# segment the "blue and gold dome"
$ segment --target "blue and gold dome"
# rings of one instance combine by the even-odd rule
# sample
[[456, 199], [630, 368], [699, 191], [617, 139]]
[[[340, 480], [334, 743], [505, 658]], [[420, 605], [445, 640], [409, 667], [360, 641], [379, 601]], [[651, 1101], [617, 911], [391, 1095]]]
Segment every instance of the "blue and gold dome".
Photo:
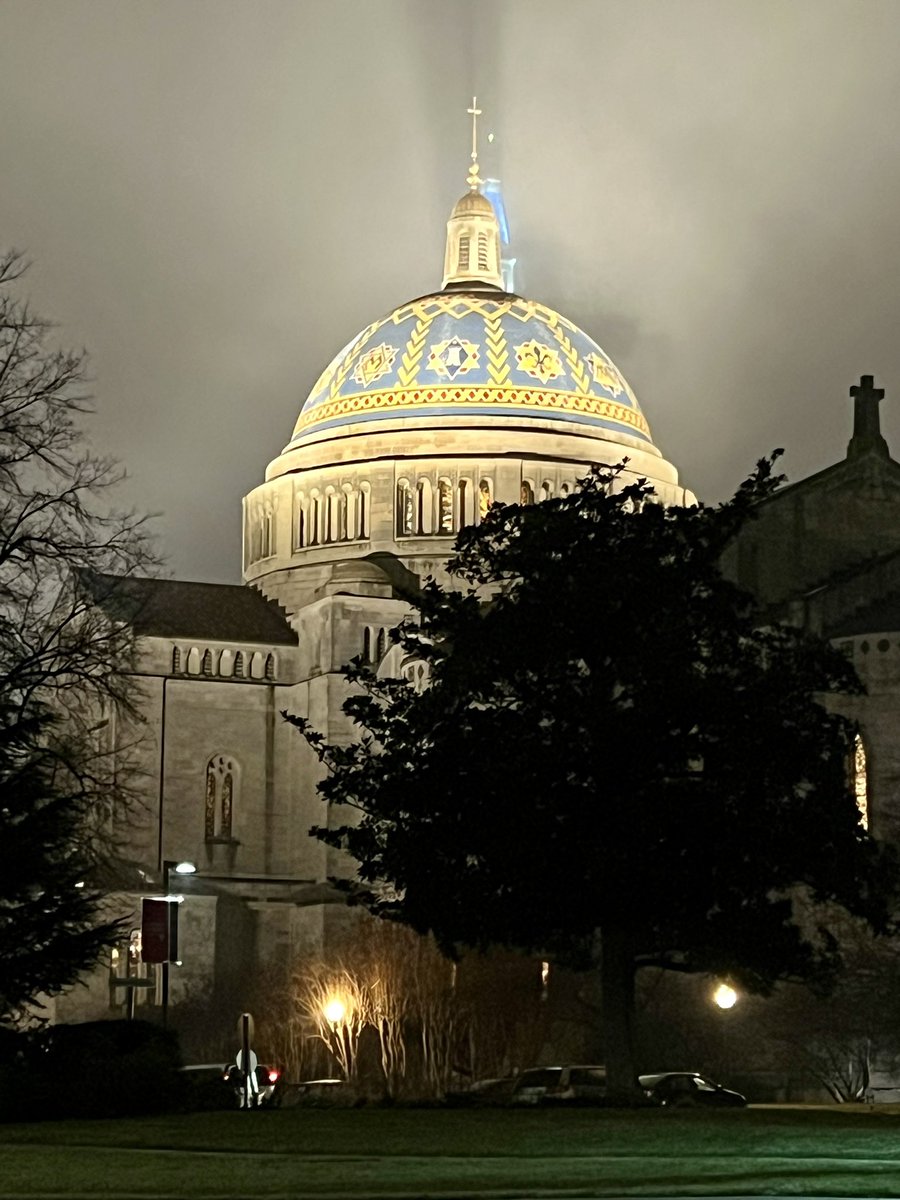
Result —
[[292, 444], [315, 433], [339, 434], [341, 426], [359, 426], [404, 417], [474, 417], [480, 422], [513, 417], [591, 426], [606, 440], [619, 441], [617, 435], [652, 446], [649, 429], [632, 390], [605, 352], [577, 326], [546, 306], [490, 286], [456, 282], [441, 291], [404, 304], [366, 328], [334, 358], [313, 387], [295, 427]]

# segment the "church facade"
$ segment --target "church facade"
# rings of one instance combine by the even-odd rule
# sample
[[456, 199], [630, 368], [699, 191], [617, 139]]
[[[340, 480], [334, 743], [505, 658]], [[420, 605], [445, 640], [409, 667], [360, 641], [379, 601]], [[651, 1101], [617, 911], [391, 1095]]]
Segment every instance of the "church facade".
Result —
[[[339, 855], [308, 835], [309, 827], [328, 819], [315, 792], [320, 766], [302, 738], [281, 719], [284, 710], [304, 717], [332, 743], [352, 736], [341, 707], [346, 694], [341, 668], [359, 655], [383, 673], [415, 678], [416, 665], [403, 662], [387, 634], [408, 613], [425, 578], [446, 579], [445, 565], [460, 527], [479, 521], [493, 502], [533, 502], [568, 493], [593, 464], [628, 462], [626, 477], [646, 477], [669, 505], [694, 501], [654, 443], [637, 399], [614, 363], [584, 331], [548, 307], [505, 290], [500, 226], [473, 159], [466, 190], [449, 219], [441, 289], [402, 304], [361, 331], [325, 367], [301, 410], [289, 441], [243, 504], [243, 586], [137, 579], [127, 584], [141, 656], [136, 680], [145, 722], [136, 750], [142, 796], [126, 845], [136, 873], [120, 900], [133, 919], [133, 933], [103, 970], [56, 1002], [58, 1020], [77, 1020], [124, 1011], [132, 993], [138, 1005], [159, 1003], [159, 987], [129, 987], [128, 978], [154, 975], [140, 954], [140, 897], [180, 892], [180, 965], [170, 970], [169, 1001], [211, 994], [233, 999], [240, 1012], [241, 981], [268, 964], [327, 947], [330, 922], [341, 922], [341, 897], [326, 880], [349, 869]], [[176, 876], [172, 868], [181, 861], [195, 865], [193, 876]], [[110, 729], [110, 739], [128, 740], [133, 731]]]
[[[151, 579], [129, 581], [140, 656], [136, 681], [145, 722], [136, 751], [142, 801], [129, 828], [127, 851], [135, 873], [115, 899], [132, 926], [106, 967], [55, 1001], [57, 1020], [122, 1015], [130, 1005], [159, 1005], [161, 977], [140, 955], [141, 898], [179, 891], [181, 963], [170, 970], [169, 1003], [210, 996], [231, 1025], [243, 1006], [246, 980], [269, 965], [324, 950], [345, 915], [341, 896], [327, 881], [349, 869], [342, 857], [307, 834], [328, 819], [316, 791], [320, 767], [310, 748], [280, 716], [284, 710], [304, 717], [332, 743], [349, 738], [342, 667], [359, 656], [385, 674], [418, 678], [387, 634], [414, 606], [417, 589], [428, 576], [442, 580], [458, 529], [479, 521], [493, 501], [533, 503], [569, 492], [592, 465], [626, 463], [625, 477], [646, 478], [666, 505], [695, 501], [654, 443], [638, 400], [612, 361], [588, 335], [551, 308], [504, 290], [500, 228], [473, 161], [468, 190], [451, 211], [441, 289], [400, 305], [362, 330], [326, 366], [303, 405], [290, 438], [243, 504], [243, 584], [221, 585]], [[861, 728], [863, 786], [873, 832], [900, 838], [900, 815], [891, 802], [900, 768], [900, 473], [878, 431], [878, 394], [866, 378], [856, 390], [856, 426], [845, 461], [769, 499], [731, 552], [727, 569], [780, 619], [795, 621], [837, 640], [859, 669], [869, 694], [848, 701]], [[111, 743], [128, 741], [131, 730], [109, 728]], [[197, 868], [189, 878], [172, 873], [180, 861]]]

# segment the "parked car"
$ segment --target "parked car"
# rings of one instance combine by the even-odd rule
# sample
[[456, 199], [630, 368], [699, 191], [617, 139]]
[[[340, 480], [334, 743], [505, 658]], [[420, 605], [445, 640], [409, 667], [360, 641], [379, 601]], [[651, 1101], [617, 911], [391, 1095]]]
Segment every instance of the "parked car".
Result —
[[228, 1066], [219, 1063], [193, 1064], [180, 1068], [180, 1073], [185, 1082], [186, 1092], [185, 1101], [189, 1109], [203, 1111], [233, 1108], [235, 1104], [233, 1089], [228, 1079]]
[[512, 1087], [511, 1100], [513, 1104], [530, 1105], [564, 1103], [579, 1104], [602, 1103], [606, 1096], [606, 1067], [597, 1065], [567, 1065], [527, 1069], [516, 1078]]
[[747, 1104], [746, 1097], [740, 1093], [729, 1089], [696, 1072], [664, 1072], [640, 1075], [638, 1081], [647, 1096], [660, 1106], [681, 1107], [711, 1106], [716, 1107], [741, 1107]]
[[343, 1079], [330, 1077], [302, 1081], [292, 1086], [294, 1099], [298, 1104], [316, 1107], [328, 1107], [347, 1103], [348, 1089]]

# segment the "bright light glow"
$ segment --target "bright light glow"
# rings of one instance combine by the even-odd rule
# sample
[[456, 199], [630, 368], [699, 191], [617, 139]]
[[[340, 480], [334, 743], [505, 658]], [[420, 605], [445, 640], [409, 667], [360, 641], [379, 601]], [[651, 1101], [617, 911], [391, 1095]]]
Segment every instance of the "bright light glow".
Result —
[[338, 998], [331, 998], [325, 1005], [323, 1009], [324, 1016], [330, 1023], [335, 1024], [343, 1020], [346, 1013], [346, 1008], [343, 1002]]
[[75, 883], [75, 885], [74, 885], [76, 889], [82, 889], [86, 886], [85, 885], [84, 881], [80, 881]]
[[279, 1072], [276, 1070], [270, 1070], [268, 1073], [268, 1081], [273, 1084], [278, 1081], [279, 1076]]
[[117, 947], [113, 947], [111, 951], [111, 963], [117, 963], [119, 959], [119, 951]]
[[713, 1001], [720, 1009], [730, 1009], [735, 1005], [738, 999], [738, 992], [728, 984], [720, 983], [713, 993]]
[[188, 875], [196, 873], [197, 869], [196, 865], [194, 863], [187, 861], [178, 862], [174, 867], [175, 873], [182, 875]]

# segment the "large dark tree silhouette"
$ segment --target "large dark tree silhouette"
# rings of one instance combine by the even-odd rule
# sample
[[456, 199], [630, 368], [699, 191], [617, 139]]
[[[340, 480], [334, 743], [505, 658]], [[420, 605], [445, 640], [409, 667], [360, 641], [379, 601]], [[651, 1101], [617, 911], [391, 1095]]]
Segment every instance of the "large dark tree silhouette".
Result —
[[115, 923], [101, 910], [102, 870], [116, 856], [113, 835], [117, 811], [130, 801], [127, 755], [112, 750], [114, 722], [135, 715], [129, 670], [133, 664], [134, 642], [128, 622], [108, 618], [122, 577], [153, 562], [141, 518], [109, 509], [105, 496], [122, 475], [115, 463], [94, 454], [84, 440], [83, 420], [87, 411], [83, 355], [54, 349], [49, 326], [20, 298], [23, 262], [16, 253], [0, 257], [0, 1019], [13, 1017], [40, 997], [71, 984], [117, 933]]
[[664, 508], [644, 483], [625, 484], [621, 470], [595, 470], [571, 496], [528, 506], [494, 506], [481, 524], [460, 533], [451, 570], [465, 590], [426, 585], [417, 617], [394, 634], [409, 658], [428, 664], [430, 684], [419, 692], [403, 680], [376, 679], [357, 662], [348, 674], [357, 687], [344, 707], [363, 735], [353, 745], [329, 745], [295, 717], [328, 769], [319, 790], [330, 806], [348, 806], [346, 824], [335, 810], [315, 835], [355, 857], [371, 910], [435, 934], [445, 949], [501, 945], [536, 951], [572, 965], [596, 964], [602, 973], [604, 1046], [611, 1094], [624, 1098], [634, 1086], [631, 1021], [635, 971], [644, 964], [716, 974], [763, 993], [783, 978], [823, 981], [839, 964], [824, 906], [836, 904], [882, 928], [887, 921], [894, 876], [892, 861], [866, 833], [849, 790], [846, 763], [852, 728], [821, 702], [822, 694], [859, 690], [843, 656], [792, 628], [759, 626], [750, 601], [720, 575], [719, 557], [756, 502], [772, 489], [771, 460], [764, 460], [731, 502], [718, 507]]

